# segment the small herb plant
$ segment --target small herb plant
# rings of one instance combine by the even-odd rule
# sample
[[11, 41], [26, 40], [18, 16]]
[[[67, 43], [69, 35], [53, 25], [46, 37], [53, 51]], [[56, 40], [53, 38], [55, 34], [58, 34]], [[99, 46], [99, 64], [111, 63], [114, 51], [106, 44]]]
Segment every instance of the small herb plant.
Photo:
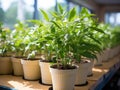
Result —
[[[28, 53], [28, 60], [30, 58], [34, 58], [38, 52], [38, 54], [41, 54], [41, 52], [44, 52], [45, 56], [45, 60], [49, 60], [47, 61], [52, 60], [48, 57], [50, 57], [49, 52], [50, 54], [50, 43], [51, 43], [49, 35], [49, 25], [46, 24], [41, 22], [42, 21], [36, 20], [30, 20], [29, 22], [35, 23], [34, 24], [34, 26], [30, 27], [30, 29], [27, 35], [27, 39], [25, 39], [25, 42], [27, 42], [27, 45], [25, 49], [25, 53]], [[49, 51], [48, 49], [49, 47]]]
[[0, 24], [0, 56], [8, 56], [8, 52], [9, 54], [11, 52], [11, 48], [10, 35], [11, 31], [10, 30], [6, 28], [7, 29], [3, 28], [3, 24], [1, 22]]
[[74, 34], [74, 36], [72, 40], [71, 39], [71, 44], [73, 56], [76, 61], [77, 59], [77, 62], [81, 62], [81, 61], [84, 57], [86, 58], [93, 59], [97, 58], [96, 55], [96, 53], [100, 52], [102, 50], [100, 46], [101, 42], [96, 36], [98, 33], [105, 33], [100, 29], [98, 28], [98, 24], [96, 20], [97, 19], [95, 19], [91, 16], [95, 16], [92, 14], [90, 14], [86, 8], [82, 8], [82, 9], [76, 21], [73, 25], [75, 26], [75, 30], [73, 30]]
[[110, 45], [111, 48], [116, 46], [120, 45], [120, 26], [114, 26], [116, 27], [112, 27], [111, 34], [111, 41], [112, 41]]
[[103, 33], [98, 33], [97, 36], [99, 39], [100, 41], [101, 39], [101, 48], [104, 50], [111, 47], [111, 33], [112, 29], [110, 25], [106, 24], [100, 23], [98, 27], [99, 28], [103, 30], [105, 32]]
[[15, 30], [12, 31], [11, 36], [12, 47], [12, 51], [15, 53], [15, 57], [24, 57], [25, 56], [24, 52], [25, 52], [26, 43], [24, 41], [26, 37], [27, 39], [27, 33], [30, 31], [28, 29], [23, 23], [19, 22], [16, 24], [15, 25]]
[[55, 56], [57, 60], [57, 68], [63, 68], [65, 69], [69, 67], [70, 66], [72, 66], [72, 62], [73, 60], [77, 60], [79, 63], [83, 57], [89, 58], [92, 59], [98, 58], [96, 57], [96, 53], [100, 52], [102, 50], [100, 46], [101, 44], [101, 40], [100, 42], [98, 36], [97, 38], [97, 33], [102, 34], [100, 33], [104, 33], [104, 31], [98, 28], [98, 24], [96, 19], [93, 19], [92, 15], [93, 16], [95, 15], [91, 14], [90, 14], [86, 8], [83, 8], [79, 15], [76, 14], [76, 9], [74, 8], [72, 9], [68, 12], [64, 11], [62, 7], [59, 4], [58, 7], [58, 12], [51, 12], [52, 18], [51, 20], [48, 15], [45, 11], [41, 10], [42, 14], [43, 13], [45, 19], [49, 24], [50, 22], [50, 28], [45, 38], [47, 39], [47, 43], [50, 42], [49, 44], [45, 44], [49, 46], [49, 49], [47, 46], [47, 50], [51, 52], [55, 52]]

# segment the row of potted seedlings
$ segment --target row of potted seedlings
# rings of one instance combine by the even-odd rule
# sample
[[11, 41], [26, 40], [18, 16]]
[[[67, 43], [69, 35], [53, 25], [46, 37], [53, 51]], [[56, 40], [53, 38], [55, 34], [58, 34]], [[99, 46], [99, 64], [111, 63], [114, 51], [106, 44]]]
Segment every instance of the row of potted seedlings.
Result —
[[[21, 22], [15, 25], [15, 30], [11, 31], [2, 29], [2, 25], [1, 23], [0, 38], [1, 36], [0, 43], [0, 56], [1, 54], [0, 61], [0, 74], [11, 74], [13, 69], [13, 74], [17, 76], [24, 76], [24, 79], [29, 80], [39, 80], [41, 77], [41, 83], [44, 84], [49, 85], [53, 85], [53, 90], [72, 90], [74, 89], [74, 85], [82, 85], [87, 84], [87, 76], [92, 74], [93, 61], [99, 59], [97, 55], [101, 53], [104, 47], [107, 48], [107, 43], [104, 44], [104, 41], [103, 37], [106, 37], [108, 39], [109, 35], [104, 31], [105, 27], [100, 25], [95, 18], [93, 18], [94, 15], [89, 13], [87, 9], [83, 7], [79, 15], [76, 14], [76, 9], [74, 8], [67, 12], [59, 5], [58, 6], [58, 12], [51, 12], [51, 17], [49, 17], [47, 13], [45, 11], [41, 10], [41, 14], [42, 13], [44, 17], [44, 21], [36, 20], [32, 20], [28, 21], [31, 22], [35, 25], [31, 27], [26, 26], [26, 24], [22, 24]], [[2, 56], [12, 56], [12, 58], [9, 57], [9, 60], [5, 60]], [[9, 70], [5, 70], [6, 66]]]
[[107, 25], [103, 24], [101, 24], [100, 23], [99, 28], [102, 28], [106, 34], [103, 35], [102, 33], [100, 36], [100, 38], [102, 42], [105, 42], [103, 43], [102, 44], [103, 51], [97, 55], [98, 59], [98, 61], [93, 64], [96, 65], [102, 65], [102, 62], [109, 62], [107, 61], [112, 60], [112, 58], [120, 53], [120, 44], [119, 40], [120, 36], [119, 38], [120, 30], [119, 32], [120, 28], [119, 26], [111, 27], [110, 25], [106, 24]]

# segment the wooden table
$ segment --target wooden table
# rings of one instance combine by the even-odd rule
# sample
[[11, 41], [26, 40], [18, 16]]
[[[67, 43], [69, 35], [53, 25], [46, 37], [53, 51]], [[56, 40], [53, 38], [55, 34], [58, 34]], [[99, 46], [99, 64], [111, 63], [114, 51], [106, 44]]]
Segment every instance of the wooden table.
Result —
[[[102, 85], [100, 84], [104, 82], [104, 80], [108, 79], [108, 77], [116, 72], [120, 66], [120, 62], [119, 59], [120, 55], [119, 55], [106, 62], [105, 62], [101, 65], [103, 66], [95, 66], [93, 69], [93, 76], [87, 78], [88, 84], [85, 86], [75, 86], [75, 90], [97, 90], [95, 89], [99, 87], [98, 86]], [[10, 75], [0, 75], [0, 85], [2, 85], [14, 88], [18, 90], [49, 90], [50, 86], [46, 86], [39, 83], [39, 81], [27, 81], [25, 80], [21, 77], [14, 76]]]

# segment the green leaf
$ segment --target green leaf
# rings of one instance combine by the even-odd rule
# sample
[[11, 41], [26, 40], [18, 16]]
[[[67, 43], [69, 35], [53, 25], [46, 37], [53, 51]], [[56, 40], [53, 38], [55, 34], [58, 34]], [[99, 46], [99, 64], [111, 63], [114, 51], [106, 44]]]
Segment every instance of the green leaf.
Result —
[[50, 12], [50, 13], [54, 18], [58, 18], [58, 16], [57, 12]]
[[41, 26], [43, 25], [41, 21], [37, 20], [27, 20], [27, 22], [30, 22], [38, 25]]
[[68, 18], [69, 20], [70, 21], [75, 17], [76, 13], [76, 9], [74, 8], [70, 11], [69, 16]]
[[53, 23], [60, 29], [62, 28], [54, 21], [50, 21]]
[[83, 7], [82, 8], [80, 14], [83, 15], [90, 15], [90, 14], [87, 8]]
[[81, 54], [85, 57], [86, 57], [90, 59], [97, 59], [96, 55], [88, 51], [85, 51], [85, 52]]
[[102, 43], [91, 35], [89, 35], [89, 37], [99, 44], [100, 44]]
[[61, 14], [63, 14], [63, 10], [64, 11], [61, 5], [59, 4], [58, 3], [58, 7]]
[[96, 31], [103, 33], [105, 33], [103, 30], [95, 27], [89, 27], [95, 30]]
[[55, 27], [53, 25], [49, 28], [51, 28], [51, 33], [55, 33]]
[[48, 15], [44, 10], [40, 9], [41, 12], [46, 20], [47, 21], [49, 21], [49, 19]]

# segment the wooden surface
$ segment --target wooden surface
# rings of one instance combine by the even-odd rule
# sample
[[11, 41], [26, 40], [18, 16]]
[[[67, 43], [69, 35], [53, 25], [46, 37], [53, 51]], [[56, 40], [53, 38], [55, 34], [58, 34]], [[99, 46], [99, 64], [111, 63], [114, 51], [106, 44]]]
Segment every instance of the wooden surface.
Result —
[[[93, 69], [93, 76], [87, 78], [88, 84], [89, 85], [83, 86], [75, 86], [75, 90], [90, 90], [88, 89], [92, 90], [92, 88], [93, 88], [102, 81], [110, 70], [112, 70], [112, 68], [117, 67], [119, 67], [119, 64], [116, 64], [120, 62], [119, 59], [120, 55], [118, 56], [117, 56], [111, 59], [107, 62], [105, 62], [101, 65], [103, 66], [95, 66]], [[22, 79], [24, 78], [10, 75], [0, 75], [0, 85], [2, 85], [14, 88], [18, 90], [48, 90], [50, 86], [41, 85], [39, 82], [40, 81], [27, 81]]]

